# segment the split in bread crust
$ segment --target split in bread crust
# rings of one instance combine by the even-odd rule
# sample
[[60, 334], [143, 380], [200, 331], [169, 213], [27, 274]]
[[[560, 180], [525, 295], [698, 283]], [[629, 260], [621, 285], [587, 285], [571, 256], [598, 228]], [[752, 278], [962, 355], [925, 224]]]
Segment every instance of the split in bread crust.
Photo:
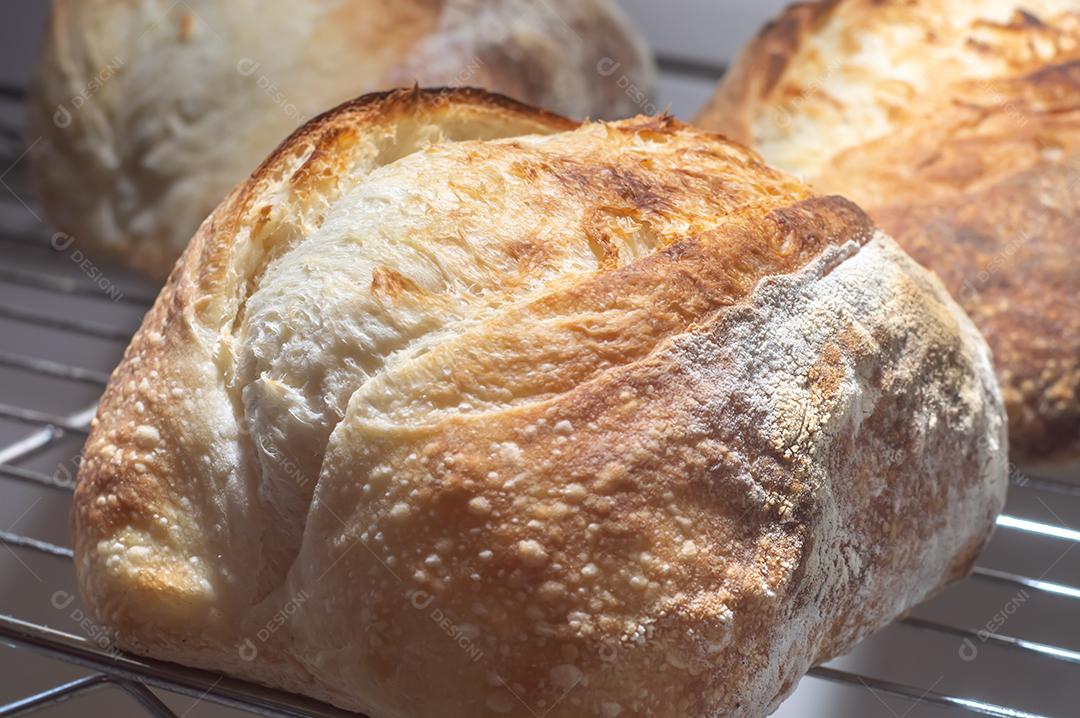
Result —
[[1004, 502], [1004, 414], [985, 344], [936, 279], [917, 266], [846, 199], [818, 197], [737, 145], [660, 116], [582, 125], [477, 91], [447, 91], [370, 95], [320, 117], [287, 140], [202, 226], [112, 378], [86, 447], [73, 512], [77, 567], [86, 603], [125, 648], [294, 690], [381, 718], [487, 718], [545, 713], [553, 718], [764, 716], [811, 665], [836, 655], [970, 568]]
[[1080, 460], [1080, 265], [1075, 261], [1080, 242], [1080, 3], [1055, 0], [924, 0], [920, 2], [835, 0], [794, 4], [751, 41], [696, 122], [756, 148], [772, 164], [801, 176], [818, 191], [840, 193], [858, 203], [918, 261], [936, 272], [980, 328], [992, 348], [1010, 419], [1010, 442], [1014, 459], [1028, 465], [1071, 466]]

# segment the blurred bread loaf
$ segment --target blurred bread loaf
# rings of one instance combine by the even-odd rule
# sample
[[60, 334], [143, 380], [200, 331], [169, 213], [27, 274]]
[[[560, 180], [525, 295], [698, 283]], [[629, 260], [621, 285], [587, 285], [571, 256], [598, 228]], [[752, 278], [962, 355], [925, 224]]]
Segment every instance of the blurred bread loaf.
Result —
[[365, 92], [414, 85], [479, 85], [574, 117], [622, 117], [640, 112], [637, 102], [652, 91], [654, 69], [648, 48], [611, 0], [188, 0], [56, 0], [46, 31], [33, 90], [30, 131], [36, 183], [49, 220], [90, 250], [108, 254], [153, 276], [164, 277], [203, 219], [289, 133], [318, 113]]
[[73, 509], [76, 566], [86, 603], [124, 648], [304, 693], [379, 718], [617, 718], [762, 717], [790, 692], [808, 668], [835, 655], [970, 569], [1004, 502], [1005, 414], [984, 341], [941, 285], [844, 198], [816, 196], [742, 147], [660, 116], [584, 125], [476, 91], [400, 91], [362, 98], [316, 119], [290, 138], [204, 222], [111, 379], [85, 449]]
[[761, 31], [744, 51], [696, 122], [756, 148], [770, 163], [801, 176], [819, 191], [841, 193], [858, 203], [918, 261], [935, 271], [975, 321], [991, 346], [1009, 414], [1012, 454], [1021, 463], [1067, 466], [1080, 459], [1080, 243], [1080, 1], [1018, 0], [836, 0], [795, 4]]

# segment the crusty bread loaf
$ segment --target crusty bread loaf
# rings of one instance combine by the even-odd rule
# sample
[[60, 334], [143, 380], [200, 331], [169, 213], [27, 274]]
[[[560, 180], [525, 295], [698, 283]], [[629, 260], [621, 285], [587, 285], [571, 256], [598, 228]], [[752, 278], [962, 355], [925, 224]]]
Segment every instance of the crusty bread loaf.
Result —
[[819, 191], [840, 193], [857, 202], [918, 261], [936, 271], [985, 335], [993, 352], [1009, 415], [1012, 455], [1022, 463], [1064, 466], [1080, 461], [1080, 264], [1075, 260], [1080, 244], [1080, 2], [1055, 0], [924, 0], [920, 2], [837, 0], [794, 5], [773, 22], [747, 47], [696, 122], [757, 148], [768, 162], [799, 175]]
[[987, 347], [945, 290], [845, 199], [815, 196], [741, 147], [660, 116], [582, 125], [475, 91], [403, 92], [365, 97], [322, 116], [293, 136], [205, 221], [112, 377], [85, 449], [73, 513], [77, 568], [86, 602], [126, 649], [284, 687], [382, 718], [760, 717], [786, 695], [812, 664], [829, 659], [970, 568], [1004, 502], [1004, 414]]
[[361, 93], [403, 86], [480, 86], [576, 117], [617, 118], [641, 112], [653, 89], [654, 67], [646, 44], [611, 0], [187, 0], [56, 0], [44, 38], [31, 104], [33, 155], [36, 182], [49, 220], [87, 249], [108, 255], [162, 279], [205, 217], [286, 136], [311, 117]]

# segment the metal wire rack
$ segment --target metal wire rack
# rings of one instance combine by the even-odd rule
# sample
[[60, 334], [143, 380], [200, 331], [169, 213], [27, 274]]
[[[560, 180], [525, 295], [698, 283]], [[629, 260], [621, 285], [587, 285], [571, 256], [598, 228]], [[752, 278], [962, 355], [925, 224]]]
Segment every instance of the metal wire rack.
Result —
[[[0, 172], [0, 219], [0, 337], [13, 335], [7, 328], [27, 327], [66, 346], [81, 338], [108, 347], [103, 353], [118, 356], [140, 316], [153, 303], [154, 289], [128, 281], [119, 293], [84, 275], [86, 267], [51, 241], [51, 233], [40, 221], [25, 181], [24, 150], [18, 129], [0, 126]], [[0, 707], [0, 718], [22, 715], [107, 688], [123, 692], [152, 716], [176, 718], [175, 714], [150, 688], [212, 702], [257, 715], [281, 717], [353, 715], [313, 701], [203, 671], [120, 653], [95, 640], [0, 612], [0, 643], [81, 667], [87, 674]], [[0, 424], [18, 427], [17, 438], [0, 445], [0, 504], [9, 486], [22, 485], [66, 498], [72, 489], [73, 461], [94, 413], [93, 398], [109, 379], [104, 368], [86, 365], [74, 348], [70, 355], [50, 356], [35, 346], [13, 346], [4, 341], [0, 346]], [[945, 712], [1011, 718], [1061, 718], [967, 696], [955, 695], [912, 683], [867, 675], [830, 665], [812, 670], [812, 678], [895, 696], [912, 703], [938, 706]], [[1056, 664], [1080, 665], [1080, 651], [1003, 633], [999, 626], [974, 628], [926, 618], [908, 617], [897, 622], [902, 631], [925, 632]], [[981, 565], [965, 583], [985, 591], [990, 586], [1069, 601], [1080, 601], [1080, 586]], [[1080, 541], [1080, 533], [1061, 523], [1047, 523], [1010, 512], [999, 520], [1000, 541], [1031, 540], [1059, 543], [1069, 549]], [[70, 563], [73, 554], [67, 546], [10, 529], [0, 531], [0, 543], [22, 563], [22, 556], [34, 555], [50, 561]], [[72, 397], [82, 396], [69, 388], [78, 387], [92, 399], [70, 411], [44, 410], [18, 389], [23, 382], [43, 382]], [[1026, 477], [1014, 471], [1013, 482], [1026, 491], [1049, 497], [1080, 497], [1080, 485], [1059, 479]], [[676, 61], [667, 61], [669, 71], [693, 74], [720, 73], [720, 68], [683, 67]], [[0, 88], [0, 102], [22, 102], [19, 89]], [[60, 464], [60, 471], [47, 468], [47, 463]], [[1080, 619], [1079, 602], [1071, 615]]]

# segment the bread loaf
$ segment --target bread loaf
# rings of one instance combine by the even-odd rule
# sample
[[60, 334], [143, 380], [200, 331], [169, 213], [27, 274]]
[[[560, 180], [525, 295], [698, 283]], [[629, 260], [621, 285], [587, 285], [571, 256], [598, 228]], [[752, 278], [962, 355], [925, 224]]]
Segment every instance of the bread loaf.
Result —
[[763, 717], [811, 666], [837, 654], [969, 569], [1002, 506], [1005, 488], [1004, 412], [985, 343], [943, 288], [844, 198], [816, 196], [745, 149], [662, 116], [580, 125], [479, 91], [403, 91], [361, 98], [315, 120], [285, 142], [202, 226], [110, 380], [84, 453], [73, 512], [76, 565], [86, 603], [124, 648], [293, 690], [380, 718]]
[[939, 0], [903, 1], [836, 0], [793, 5], [747, 46], [697, 123], [757, 148], [768, 162], [800, 176], [819, 191], [841, 193], [858, 203], [918, 261], [935, 271], [981, 329], [991, 346], [1008, 410], [1013, 458], [1025, 464], [1063, 467], [1080, 462], [1080, 265], [1075, 260], [1080, 242], [1080, 3], [1057, 0]]
[[654, 71], [647, 45], [611, 0], [231, 0], [56, 0], [47, 26], [32, 95], [30, 136], [36, 182], [48, 219], [87, 250], [110, 256], [162, 279], [205, 217], [283, 138], [314, 115], [365, 92], [414, 85], [482, 86], [568, 115], [613, 118], [639, 113], [652, 92]]

